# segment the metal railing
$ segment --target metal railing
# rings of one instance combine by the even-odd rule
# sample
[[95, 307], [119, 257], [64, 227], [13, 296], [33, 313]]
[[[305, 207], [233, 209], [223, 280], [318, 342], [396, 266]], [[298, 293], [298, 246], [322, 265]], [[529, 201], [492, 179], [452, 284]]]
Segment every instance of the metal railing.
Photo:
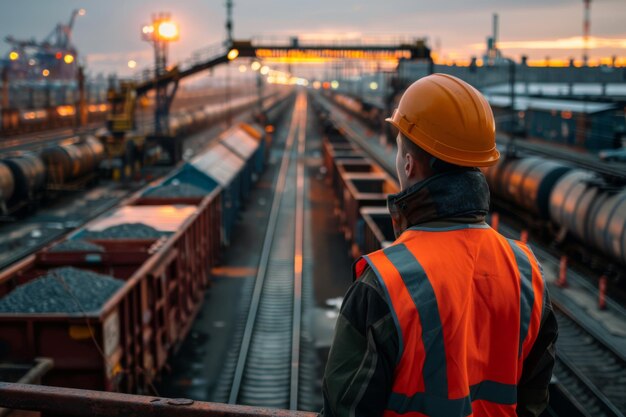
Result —
[[342, 35], [333, 33], [326, 36], [317, 34], [314, 36], [259, 36], [251, 38], [252, 45], [274, 46], [279, 47], [293, 46], [294, 42], [299, 46], [308, 47], [323, 45], [331, 46], [362, 47], [372, 46], [407, 45], [414, 44], [423, 38], [413, 36], [392, 34], [388, 35], [369, 36], [358, 33]]
[[195, 401], [190, 399], [172, 399], [150, 396], [144, 396], [67, 388], [20, 384], [0, 382], [0, 407], [21, 410], [37, 411], [50, 414], [83, 417], [156, 416], [166, 416], [189, 417], [202, 416], [206, 417], [219, 416], [244, 417], [315, 417], [316, 413], [224, 404]]
[[[180, 62], [171, 64], [173, 66], [178, 66], [179, 71], [181, 72], [208, 61], [213, 58], [223, 55], [227, 52], [227, 47], [222, 43], [216, 43], [194, 51], [190, 57]], [[146, 82], [152, 80], [156, 77], [156, 70], [154, 66], [149, 66], [134, 72], [130, 79], [135, 82], [138, 83]]]

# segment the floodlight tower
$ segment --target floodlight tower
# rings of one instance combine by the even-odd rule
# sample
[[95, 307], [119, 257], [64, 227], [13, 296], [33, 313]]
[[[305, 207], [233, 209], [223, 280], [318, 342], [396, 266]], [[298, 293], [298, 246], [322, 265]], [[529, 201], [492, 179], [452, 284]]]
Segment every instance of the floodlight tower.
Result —
[[[159, 80], [167, 72], [168, 48], [169, 43], [175, 41], [179, 40], [179, 32], [178, 25], [172, 21], [170, 13], [160, 13], [152, 16], [152, 23], [142, 27], [142, 39], [153, 44], [155, 55], [155, 104], [155, 136], [166, 136], [169, 131], [169, 108], [175, 92], [168, 92], [168, 83], [160, 83]], [[177, 84], [176, 82], [173, 87], [176, 88]]]

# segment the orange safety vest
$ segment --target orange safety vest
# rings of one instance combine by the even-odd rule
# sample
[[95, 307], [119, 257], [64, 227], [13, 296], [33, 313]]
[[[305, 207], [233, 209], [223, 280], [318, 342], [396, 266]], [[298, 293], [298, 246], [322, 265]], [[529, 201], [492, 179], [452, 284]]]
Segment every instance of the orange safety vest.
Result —
[[525, 244], [505, 238], [485, 224], [466, 224], [445, 228], [412, 227], [406, 230], [391, 246], [362, 257], [355, 264], [355, 275], [358, 279], [369, 264], [377, 276], [386, 295], [398, 332], [400, 350], [394, 376], [394, 383], [384, 416], [516, 416], [517, 386], [522, 374], [523, 362], [529, 353], [538, 335], [544, 303], [544, 283], [540, 267], [532, 252]]

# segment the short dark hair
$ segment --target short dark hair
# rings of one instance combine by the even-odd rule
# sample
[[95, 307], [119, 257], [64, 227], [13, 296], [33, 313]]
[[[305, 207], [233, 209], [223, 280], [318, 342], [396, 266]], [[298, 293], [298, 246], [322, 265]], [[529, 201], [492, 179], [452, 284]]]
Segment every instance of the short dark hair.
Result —
[[425, 160], [429, 160], [434, 157], [429, 153], [420, 147], [414, 142], [408, 138], [401, 132], [399, 134], [401, 138], [402, 145], [404, 150], [410, 154], [415, 158], [421, 158]]
[[403, 149], [414, 157], [428, 163], [433, 175], [439, 173], [452, 170], [463, 169], [463, 167], [446, 162], [434, 156], [420, 147], [414, 142], [400, 132]]

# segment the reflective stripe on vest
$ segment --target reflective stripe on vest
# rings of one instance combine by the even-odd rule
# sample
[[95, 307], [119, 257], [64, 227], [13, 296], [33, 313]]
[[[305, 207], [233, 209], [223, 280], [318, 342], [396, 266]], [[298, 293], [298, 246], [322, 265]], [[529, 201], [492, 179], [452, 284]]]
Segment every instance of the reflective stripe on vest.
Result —
[[519, 353], [521, 357], [523, 343], [526, 339], [528, 332], [533, 304], [534, 304], [534, 294], [532, 286], [532, 272], [530, 262], [526, 254], [520, 248], [514, 240], [507, 239], [513, 251], [518, 267], [520, 275], [520, 285], [521, 289], [520, 294], [520, 326]]
[[[354, 265], [358, 277], [368, 263], [375, 273], [385, 292], [398, 332], [400, 350], [393, 389], [389, 399], [387, 415], [410, 413], [420, 413], [427, 416], [468, 416], [472, 414], [472, 402], [480, 400], [505, 408], [508, 414], [514, 414], [517, 397], [516, 384], [483, 379], [465, 389], [466, 396], [450, 399], [448, 381], [449, 375], [444, 334], [445, 329], [440, 314], [440, 307], [430, 279], [421, 263], [407, 246], [414, 244], [406, 232], [392, 246], [363, 257]], [[538, 265], [531, 251], [514, 241], [508, 241], [490, 230], [490, 238], [498, 239], [497, 244], [509, 246], [513, 254], [502, 252], [518, 270], [520, 300], [518, 362], [511, 365], [512, 377], [516, 383], [521, 375], [524, 342], [529, 340], [529, 330], [533, 327], [532, 344], [536, 336], [543, 307], [543, 283]], [[412, 378], [411, 384], [415, 385], [414, 378], [423, 378], [423, 389], [410, 395], [406, 394], [407, 386], [401, 386]], [[451, 236], [457, 233], [464, 233], [464, 229], [481, 229], [484, 227], [456, 227], [442, 230], [450, 234], [452, 243], [461, 236]], [[413, 228], [411, 233], [418, 233], [425, 238], [436, 231]], [[400, 366], [400, 362], [405, 355], [414, 355], [403, 364], [413, 368], [407, 370]], [[414, 332], [405, 330], [417, 329], [420, 333], [416, 343]], [[428, 253], [422, 257], [419, 251], [420, 260], [428, 263]], [[530, 325], [534, 313], [536, 324]], [[541, 303], [536, 303], [537, 293]], [[450, 255], [455, 256], [453, 246]], [[524, 350], [530, 350], [531, 344]], [[474, 233], [485, 233], [478, 230]]]

